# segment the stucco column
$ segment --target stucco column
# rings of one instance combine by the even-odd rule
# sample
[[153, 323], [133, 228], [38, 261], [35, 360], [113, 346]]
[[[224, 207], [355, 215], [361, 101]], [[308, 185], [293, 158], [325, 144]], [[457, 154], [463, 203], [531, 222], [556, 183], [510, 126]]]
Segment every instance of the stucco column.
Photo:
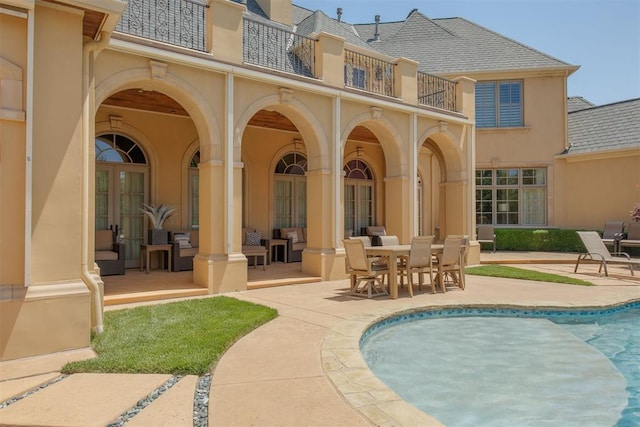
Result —
[[[232, 254], [226, 254], [225, 239], [226, 222], [225, 217], [226, 212], [224, 182], [225, 169], [223, 163], [218, 160], [210, 160], [199, 163], [200, 189], [200, 199], [199, 204], [200, 214], [199, 237], [199, 252], [194, 258], [194, 268], [193, 275], [194, 283], [208, 288], [209, 293], [220, 293], [246, 289], [247, 276], [246, 259], [240, 252], [239, 244], [234, 243]], [[234, 188], [241, 188], [241, 167], [234, 167], [233, 178], [235, 182]], [[241, 206], [241, 203], [235, 203], [234, 210], [238, 209], [237, 205]]]
[[413, 233], [410, 218], [412, 213], [411, 209], [404, 208], [413, 204], [408, 202], [411, 195], [410, 184], [408, 176], [385, 177], [385, 212], [386, 216], [385, 223], [387, 234], [397, 236], [402, 244], [409, 244]]
[[209, 52], [215, 54], [216, 58], [234, 63], [242, 64], [243, 60], [243, 13], [246, 8], [244, 5], [225, 0], [211, 0], [209, 8], [207, 10], [207, 48]]
[[302, 269], [305, 273], [320, 277], [324, 280], [333, 280], [343, 278], [345, 273], [343, 261], [336, 261], [335, 248], [333, 244], [333, 237], [334, 231], [337, 226], [332, 220], [334, 203], [340, 195], [335, 195], [332, 189], [332, 176], [329, 170], [322, 170], [307, 171], [307, 247], [303, 253]]
[[323, 80], [326, 84], [340, 88], [344, 87], [344, 39], [328, 33], [320, 33], [317, 37], [316, 51], [315, 74], [317, 78]]

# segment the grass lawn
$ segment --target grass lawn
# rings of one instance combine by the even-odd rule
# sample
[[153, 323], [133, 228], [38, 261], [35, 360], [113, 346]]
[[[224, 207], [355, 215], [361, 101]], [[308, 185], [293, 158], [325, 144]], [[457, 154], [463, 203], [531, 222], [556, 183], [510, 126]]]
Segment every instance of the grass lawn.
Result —
[[557, 283], [570, 284], [586, 286], [593, 286], [593, 284], [589, 282], [560, 275], [545, 273], [524, 269], [500, 265], [494, 265], [492, 264], [466, 268], [465, 271], [467, 274], [474, 275], [496, 277], [519, 279]]
[[62, 373], [90, 372], [113, 373], [162, 373], [176, 375], [202, 375], [210, 372], [224, 352], [240, 338], [261, 325], [277, 317], [277, 311], [267, 307], [222, 296], [104, 312], [104, 333], [92, 337], [91, 344], [98, 358], [70, 363], [63, 367]]

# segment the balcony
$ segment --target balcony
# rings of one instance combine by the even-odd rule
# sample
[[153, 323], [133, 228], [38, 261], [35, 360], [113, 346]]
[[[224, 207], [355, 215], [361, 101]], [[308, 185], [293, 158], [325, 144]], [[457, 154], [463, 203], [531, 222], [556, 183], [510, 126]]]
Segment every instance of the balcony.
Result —
[[349, 50], [345, 48], [344, 53], [344, 84], [348, 87], [355, 88], [382, 95], [394, 97], [394, 64], [383, 60]]
[[243, 62], [285, 72], [314, 78], [315, 54], [315, 40], [282, 28], [265, 24], [248, 18], [243, 18]]
[[206, 26], [208, 4], [195, 0], [129, 0], [120, 20], [116, 26], [116, 31], [143, 38], [199, 51], [206, 52]]
[[456, 82], [452, 81], [436, 76], [418, 71], [418, 100], [419, 104], [443, 109], [451, 111], [455, 111], [456, 107]]

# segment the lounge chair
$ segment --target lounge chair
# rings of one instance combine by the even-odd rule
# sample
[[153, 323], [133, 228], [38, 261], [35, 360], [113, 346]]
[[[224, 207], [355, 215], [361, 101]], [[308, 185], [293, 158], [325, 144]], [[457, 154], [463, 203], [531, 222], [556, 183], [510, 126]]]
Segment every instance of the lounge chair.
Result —
[[477, 238], [478, 243], [491, 243], [493, 246], [493, 252], [496, 252], [496, 236], [495, 232], [494, 225], [488, 224], [481, 224], [483, 225], [478, 225]]
[[585, 247], [587, 252], [579, 255], [574, 271], [576, 273], [579, 265], [582, 260], [589, 260], [594, 261], [600, 264], [598, 272], [600, 273], [604, 266], [605, 276], [608, 277], [607, 263], [620, 263], [628, 265], [632, 276], [634, 275], [633, 266], [640, 266], [640, 260], [632, 260], [627, 253], [610, 253], [597, 232], [593, 231], [579, 231], [577, 232]]
[[640, 247], [640, 222], [632, 222], [628, 224], [627, 231], [625, 237], [618, 242], [618, 251], [623, 252], [624, 247]]
[[624, 230], [624, 221], [607, 221], [605, 223], [602, 235], [602, 242], [607, 246], [611, 246], [615, 252], [619, 251], [618, 250], [616, 240], [620, 239]]

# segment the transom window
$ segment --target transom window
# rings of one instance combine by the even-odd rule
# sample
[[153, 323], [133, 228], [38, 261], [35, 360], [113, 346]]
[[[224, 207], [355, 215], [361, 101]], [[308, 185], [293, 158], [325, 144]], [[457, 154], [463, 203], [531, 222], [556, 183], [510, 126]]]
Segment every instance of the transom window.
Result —
[[134, 141], [124, 136], [116, 134], [105, 134], [100, 136], [96, 137], [95, 146], [95, 160], [100, 162], [121, 163], [127, 163], [146, 164], [147, 161], [143, 151]]
[[522, 81], [518, 80], [511, 81], [488, 81], [476, 83], [476, 124], [478, 128], [505, 127], [516, 127], [523, 126], [522, 89]]
[[546, 225], [546, 168], [510, 168], [508, 169], [476, 169], [476, 224], [519, 225]]

